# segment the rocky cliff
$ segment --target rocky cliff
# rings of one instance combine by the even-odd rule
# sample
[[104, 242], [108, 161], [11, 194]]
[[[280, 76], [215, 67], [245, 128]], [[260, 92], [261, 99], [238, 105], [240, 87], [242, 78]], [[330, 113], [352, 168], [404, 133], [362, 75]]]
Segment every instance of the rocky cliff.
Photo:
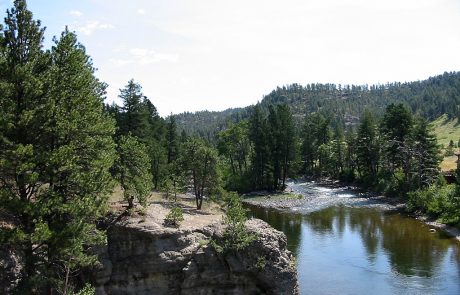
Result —
[[286, 238], [283, 233], [275, 230], [261, 220], [251, 219], [245, 224], [249, 230], [257, 234], [258, 238], [241, 253], [218, 253], [208, 243], [211, 238], [218, 239], [222, 237], [223, 227], [217, 220], [203, 226], [193, 225], [177, 228], [164, 227], [160, 222], [144, 222], [134, 218], [117, 223], [108, 230], [108, 245], [102, 256], [103, 268], [94, 276], [98, 294], [166, 294], [170, 295], [187, 294], [290, 294], [298, 294], [298, 288], [294, 258], [286, 248]]

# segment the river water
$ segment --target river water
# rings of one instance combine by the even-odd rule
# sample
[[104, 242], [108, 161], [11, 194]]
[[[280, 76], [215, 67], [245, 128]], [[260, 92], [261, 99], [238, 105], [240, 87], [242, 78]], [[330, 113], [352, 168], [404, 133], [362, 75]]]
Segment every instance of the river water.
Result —
[[308, 202], [288, 211], [281, 211], [251, 207], [251, 212], [253, 216], [264, 220], [275, 228], [284, 232], [288, 239], [288, 248], [296, 256], [299, 282], [301, 293], [306, 295], [325, 294], [438, 294], [460, 295], [460, 244], [455, 240], [446, 236], [440, 232], [431, 232], [428, 226], [412, 218], [407, 217], [395, 211], [389, 211], [387, 206], [371, 201], [347, 189], [336, 189], [318, 186], [312, 183], [290, 183], [289, 185], [296, 193], [304, 195]]

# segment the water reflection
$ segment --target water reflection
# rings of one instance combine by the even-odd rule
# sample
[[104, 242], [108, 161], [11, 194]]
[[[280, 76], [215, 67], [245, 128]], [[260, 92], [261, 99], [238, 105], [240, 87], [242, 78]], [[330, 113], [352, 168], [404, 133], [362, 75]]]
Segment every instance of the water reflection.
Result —
[[[301, 288], [315, 288], [316, 292], [304, 292], [308, 294], [331, 294], [342, 291], [352, 294], [367, 294], [360, 291], [378, 285], [378, 291], [373, 294], [391, 294], [397, 292], [403, 294], [460, 294], [460, 252], [458, 244], [440, 233], [431, 233], [427, 226], [411, 218], [406, 217], [396, 212], [387, 212], [370, 208], [354, 208], [343, 206], [335, 206], [322, 210], [313, 212], [306, 215], [283, 213], [277, 211], [257, 208], [251, 208], [252, 216], [263, 219], [277, 229], [283, 231], [288, 239], [288, 248], [297, 256]], [[326, 279], [327, 273], [342, 279], [331, 284], [331, 278]], [[325, 285], [316, 290], [316, 284], [321, 284], [321, 279]]]
[[250, 217], [258, 218], [263, 220], [269, 223], [273, 227], [278, 230], [284, 232], [286, 236], [288, 241], [287, 246], [290, 251], [297, 257], [301, 240], [301, 227], [303, 216], [299, 214], [285, 213], [281, 213], [277, 211], [255, 207], [249, 207], [251, 210], [249, 212]]

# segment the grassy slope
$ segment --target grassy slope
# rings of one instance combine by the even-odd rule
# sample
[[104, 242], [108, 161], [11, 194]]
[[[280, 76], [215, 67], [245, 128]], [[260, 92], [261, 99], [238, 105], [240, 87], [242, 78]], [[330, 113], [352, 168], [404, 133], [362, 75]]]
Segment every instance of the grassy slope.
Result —
[[[443, 153], [445, 149], [449, 144], [451, 139], [455, 144], [459, 141], [460, 137], [460, 125], [456, 119], [450, 120], [447, 115], [443, 115], [434, 121], [430, 123], [436, 135], [437, 135], [438, 143], [443, 146]], [[453, 156], [451, 157], [445, 157], [440, 165], [442, 170], [445, 171], [449, 170], [456, 169], [456, 164], [457, 156]]]

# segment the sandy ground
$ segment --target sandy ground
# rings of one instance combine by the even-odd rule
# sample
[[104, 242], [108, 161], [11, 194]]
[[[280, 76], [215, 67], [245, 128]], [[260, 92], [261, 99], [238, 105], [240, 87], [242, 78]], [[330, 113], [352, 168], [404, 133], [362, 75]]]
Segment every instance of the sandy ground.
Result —
[[[185, 195], [178, 195], [176, 203], [173, 197], [166, 198], [164, 194], [155, 192], [149, 197], [149, 204], [145, 213], [145, 217], [139, 214], [135, 214], [131, 218], [139, 219], [139, 222], [162, 224], [170, 210], [176, 205], [182, 208], [184, 220], [180, 224], [179, 229], [191, 230], [203, 227], [210, 224], [222, 221], [223, 213], [218, 204], [214, 203], [211, 201], [204, 201], [201, 211], [196, 209], [195, 199], [193, 196]], [[116, 199], [112, 198], [110, 205], [111, 210], [116, 214], [120, 214], [126, 209], [127, 203]]]

